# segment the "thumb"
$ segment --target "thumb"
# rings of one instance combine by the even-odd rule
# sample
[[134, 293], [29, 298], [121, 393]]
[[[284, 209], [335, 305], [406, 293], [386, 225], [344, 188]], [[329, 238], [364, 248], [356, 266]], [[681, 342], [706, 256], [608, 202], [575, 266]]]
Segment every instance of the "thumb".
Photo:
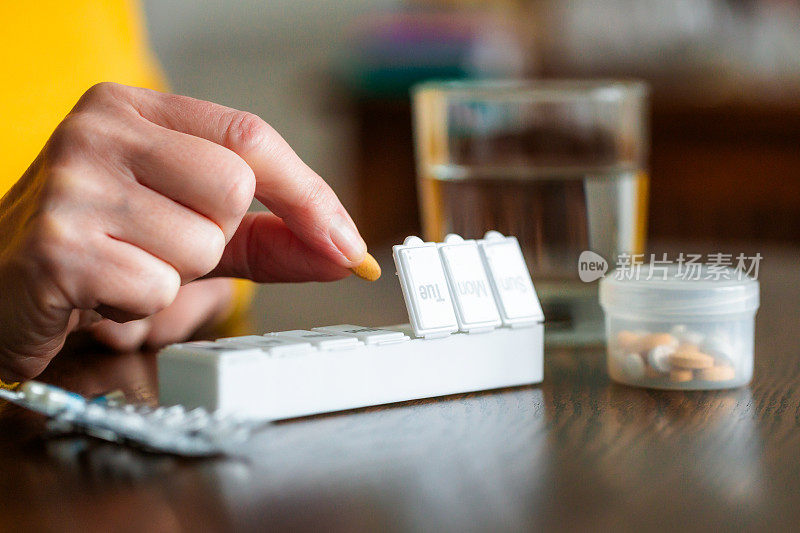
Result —
[[258, 282], [334, 281], [348, 276], [350, 271], [298, 238], [282, 219], [271, 213], [261, 212], [246, 214], [234, 235], [228, 244], [218, 265], [208, 276], [236, 277], [249, 279]]

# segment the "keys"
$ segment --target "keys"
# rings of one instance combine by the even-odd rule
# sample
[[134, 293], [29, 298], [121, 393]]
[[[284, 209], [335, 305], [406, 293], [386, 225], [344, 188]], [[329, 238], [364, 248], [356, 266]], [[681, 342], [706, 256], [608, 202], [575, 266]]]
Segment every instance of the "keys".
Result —
[[269, 337], [275, 336], [276, 338], [292, 341], [303, 341], [308, 342], [321, 350], [332, 350], [353, 348], [363, 344], [359, 339], [353, 336], [318, 331], [304, 330], [288, 330], [290, 331], [277, 332], [268, 334]]
[[354, 336], [366, 345], [378, 345], [408, 341], [410, 337], [399, 331], [367, 327], [346, 324], [346, 325], [319, 327], [312, 328], [313, 331], [317, 331], [345, 335]]
[[393, 246], [393, 254], [400, 282], [411, 324], [417, 337], [432, 338], [446, 336], [458, 330], [458, 325], [436, 243], [424, 243], [418, 236], [405, 238], [404, 244]]
[[445, 242], [438, 246], [448, 283], [455, 306], [456, 316], [460, 331], [472, 333], [489, 331], [501, 325], [501, 320], [478, 247], [474, 240], [465, 240], [458, 235], [450, 234], [445, 238]]

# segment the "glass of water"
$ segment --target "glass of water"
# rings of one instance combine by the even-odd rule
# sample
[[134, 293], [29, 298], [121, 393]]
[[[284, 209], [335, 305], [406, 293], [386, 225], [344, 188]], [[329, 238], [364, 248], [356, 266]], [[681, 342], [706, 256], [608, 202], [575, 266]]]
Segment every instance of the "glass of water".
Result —
[[419, 198], [425, 240], [441, 240], [449, 233], [457, 233], [466, 238], [479, 238], [490, 228], [518, 237], [544, 306], [550, 341], [589, 342], [603, 339], [602, 315], [597, 300], [597, 283], [582, 283], [578, 276], [578, 258], [583, 251], [592, 250], [613, 264], [619, 253], [642, 253], [645, 245], [648, 187], [646, 164], [648, 154], [647, 87], [643, 82], [606, 80], [578, 81], [464, 81], [423, 83], [414, 88], [413, 98]]

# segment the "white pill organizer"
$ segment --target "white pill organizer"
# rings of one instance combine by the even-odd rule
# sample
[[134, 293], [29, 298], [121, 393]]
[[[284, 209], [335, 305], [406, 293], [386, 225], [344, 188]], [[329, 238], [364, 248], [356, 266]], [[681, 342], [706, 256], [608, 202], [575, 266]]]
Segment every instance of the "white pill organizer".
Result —
[[415, 236], [392, 248], [410, 324], [381, 327], [338, 325], [170, 345], [158, 353], [159, 400], [162, 405], [182, 405], [187, 408], [199, 407], [245, 418], [275, 420], [432, 397], [538, 383], [543, 379], [543, 314], [516, 238], [489, 231], [483, 240], [467, 240], [449, 234], [443, 243], [424, 242]]

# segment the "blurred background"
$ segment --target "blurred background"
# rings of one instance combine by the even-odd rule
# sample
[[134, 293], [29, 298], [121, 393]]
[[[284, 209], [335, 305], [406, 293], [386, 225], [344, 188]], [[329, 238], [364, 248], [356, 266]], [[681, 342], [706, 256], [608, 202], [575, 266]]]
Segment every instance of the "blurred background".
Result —
[[[650, 83], [650, 194], [647, 242], [721, 242], [800, 243], [800, 1], [780, 0], [501, 1], [233, 0], [145, 0], [150, 37], [174, 91], [255, 112], [281, 132], [301, 157], [334, 187], [384, 266], [391, 265], [389, 246], [420, 230], [416, 188], [409, 87], [418, 81], [446, 78], [640, 78]], [[374, 315], [403, 322], [404, 311], [394, 277], [386, 275], [380, 290], [351, 279], [314, 293], [317, 305], [303, 304], [298, 296], [318, 289], [271, 286], [262, 289], [260, 310], [279, 299], [296, 303], [259, 318], [258, 329], [273, 329], [346, 322], [375, 324]], [[397, 310], [386, 311], [386, 299], [375, 296], [376, 289], [397, 300]]]

